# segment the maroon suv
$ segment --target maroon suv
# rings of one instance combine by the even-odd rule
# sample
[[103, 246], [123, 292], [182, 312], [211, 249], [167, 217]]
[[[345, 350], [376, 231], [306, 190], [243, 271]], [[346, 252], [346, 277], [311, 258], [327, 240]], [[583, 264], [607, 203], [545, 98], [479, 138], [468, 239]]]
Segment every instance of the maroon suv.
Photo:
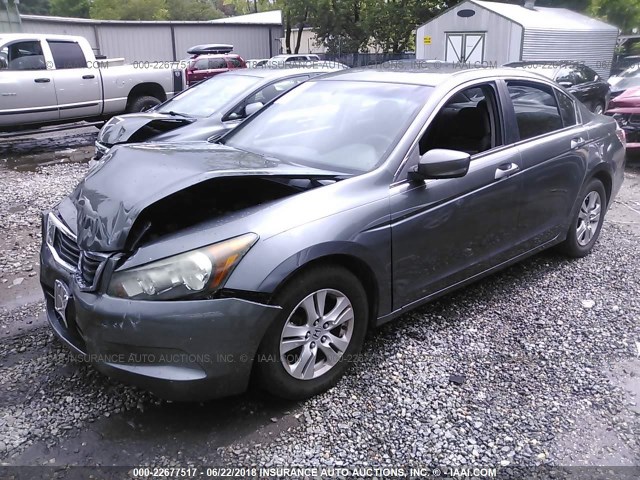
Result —
[[233, 49], [233, 45], [223, 45], [216, 44], [212, 45], [200, 45], [191, 48], [186, 52], [193, 55], [189, 60], [186, 70], [186, 77], [187, 85], [191, 86], [201, 81], [227, 71], [239, 68], [247, 68], [245, 61], [239, 55], [231, 53]]

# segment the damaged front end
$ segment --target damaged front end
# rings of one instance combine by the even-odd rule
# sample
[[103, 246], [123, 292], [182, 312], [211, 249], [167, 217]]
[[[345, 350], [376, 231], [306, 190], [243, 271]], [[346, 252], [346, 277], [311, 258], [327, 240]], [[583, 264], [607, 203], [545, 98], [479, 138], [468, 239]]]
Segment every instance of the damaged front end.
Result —
[[280, 307], [255, 297], [218, 295], [244, 255], [260, 242], [262, 227], [282, 212], [282, 208], [265, 221], [265, 211], [295, 196], [340, 181], [342, 174], [293, 165], [227, 147], [205, 143], [166, 145], [135, 145], [117, 148], [77, 186], [74, 192], [43, 218], [43, 246], [41, 250], [41, 278], [49, 321], [56, 335], [76, 352], [88, 356], [98, 369], [115, 378], [142, 386], [165, 398], [190, 400], [234, 394], [246, 390], [252, 364], [239, 358], [252, 358], [269, 324], [280, 313]]
[[95, 143], [96, 151], [93, 160], [100, 160], [113, 146], [121, 144], [142, 142], [147, 141], [165, 133], [184, 127], [193, 123], [197, 119], [181, 116], [172, 116], [168, 114], [163, 114], [151, 112], [147, 113], [129, 114], [125, 116], [116, 116], [109, 120], [101, 129]]

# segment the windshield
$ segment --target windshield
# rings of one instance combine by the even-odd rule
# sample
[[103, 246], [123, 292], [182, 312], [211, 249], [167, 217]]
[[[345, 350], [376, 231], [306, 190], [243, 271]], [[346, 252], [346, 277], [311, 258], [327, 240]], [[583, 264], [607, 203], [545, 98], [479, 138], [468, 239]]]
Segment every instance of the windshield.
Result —
[[207, 117], [217, 112], [227, 104], [259, 82], [262, 78], [253, 76], [220, 74], [185, 91], [164, 104], [156, 111], [162, 113], [167, 113], [174, 112], [196, 117]]
[[418, 111], [425, 103], [433, 87], [401, 84], [341, 81], [332, 80], [305, 83], [284, 95], [249, 122], [228, 136], [225, 143], [232, 147], [302, 165], [348, 173], [363, 173], [372, 170], [381, 164], [404, 132]]

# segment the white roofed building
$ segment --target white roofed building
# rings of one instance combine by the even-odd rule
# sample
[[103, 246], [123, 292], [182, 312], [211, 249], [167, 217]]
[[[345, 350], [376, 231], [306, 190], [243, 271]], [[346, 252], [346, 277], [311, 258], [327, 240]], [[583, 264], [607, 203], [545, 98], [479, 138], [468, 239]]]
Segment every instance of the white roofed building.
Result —
[[449, 9], [418, 28], [416, 42], [416, 55], [418, 59], [433, 59], [474, 64], [499, 65], [516, 61], [573, 61], [587, 64], [606, 79], [609, 75], [618, 33], [618, 28], [588, 16], [563, 8], [535, 7], [535, 1], [528, 0], [522, 5], [509, 4], [477, 0], [467, 0]]

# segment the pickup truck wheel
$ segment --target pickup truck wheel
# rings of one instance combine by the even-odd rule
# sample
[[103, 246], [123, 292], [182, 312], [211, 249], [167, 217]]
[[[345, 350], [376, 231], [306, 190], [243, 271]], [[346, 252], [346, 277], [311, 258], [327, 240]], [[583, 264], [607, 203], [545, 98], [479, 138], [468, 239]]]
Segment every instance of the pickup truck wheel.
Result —
[[314, 268], [302, 273], [289, 282], [275, 298], [275, 303], [282, 307], [281, 315], [271, 325], [261, 343], [255, 365], [255, 379], [261, 387], [273, 395], [287, 399], [303, 399], [320, 393], [334, 386], [352, 363], [362, 347], [367, 328], [368, 306], [366, 292], [357, 278], [346, 269], [336, 266], [324, 266]]
[[144, 112], [153, 107], [158, 105], [162, 102], [155, 97], [151, 96], [142, 96], [133, 100], [127, 110], [128, 113]]

